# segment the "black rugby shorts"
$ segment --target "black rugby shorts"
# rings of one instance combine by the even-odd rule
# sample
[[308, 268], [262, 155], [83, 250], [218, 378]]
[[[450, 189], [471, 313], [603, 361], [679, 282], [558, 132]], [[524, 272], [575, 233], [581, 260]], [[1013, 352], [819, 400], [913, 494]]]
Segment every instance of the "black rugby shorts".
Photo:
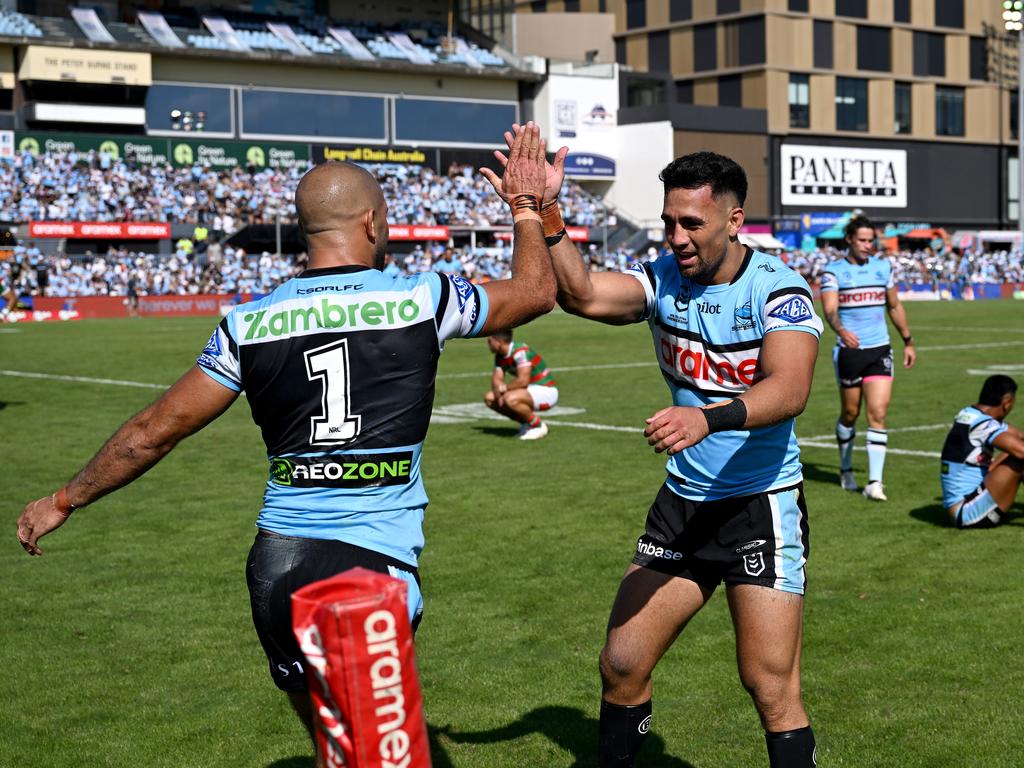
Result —
[[865, 379], [876, 377], [893, 378], [893, 351], [891, 345], [884, 345], [865, 349], [857, 348], [836, 347], [834, 353], [834, 366], [837, 379], [841, 388], [861, 387]]
[[[419, 584], [420, 578], [416, 568], [388, 556], [344, 542], [286, 536], [261, 530], [257, 534], [248, 558], [246, 569], [254, 625], [267, 657], [271, 675], [279, 689], [289, 692], [308, 691], [303, 656], [292, 629], [291, 595], [303, 586], [339, 574], [356, 566], [406, 579], [410, 576]], [[421, 619], [418, 614], [413, 621], [414, 632]], [[410, 584], [410, 600], [414, 598]]]
[[802, 483], [793, 487], [754, 495], [707, 501], [692, 501], [679, 496], [663, 485], [648, 513], [645, 533], [638, 539], [632, 563], [663, 573], [687, 579], [714, 590], [719, 583], [757, 585], [803, 595], [805, 590], [805, 565], [809, 552], [809, 530]]

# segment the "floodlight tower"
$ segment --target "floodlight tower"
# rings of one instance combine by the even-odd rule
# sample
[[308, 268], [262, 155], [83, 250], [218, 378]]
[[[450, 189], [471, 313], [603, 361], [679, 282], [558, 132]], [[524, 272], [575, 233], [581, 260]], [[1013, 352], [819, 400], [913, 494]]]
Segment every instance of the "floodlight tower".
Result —
[[1017, 113], [1018, 151], [1018, 227], [1021, 237], [1018, 248], [1024, 251], [1024, 0], [1004, 0], [1002, 4], [1004, 9], [1002, 14], [1005, 29], [1009, 32], [1016, 33], [1018, 50]]

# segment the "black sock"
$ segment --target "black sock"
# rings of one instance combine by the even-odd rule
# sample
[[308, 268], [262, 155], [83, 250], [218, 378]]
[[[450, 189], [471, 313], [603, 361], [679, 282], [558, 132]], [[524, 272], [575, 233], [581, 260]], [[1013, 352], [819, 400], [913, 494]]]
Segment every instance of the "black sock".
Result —
[[771, 768], [812, 768], [817, 765], [815, 741], [810, 725], [802, 728], [783, 732], [766, 732], [765, 736], [769, 758], [769, 764]]
[[605, 701], [601, 702], [599, 733], [599, 768], [633, 768], [639, 751], [650, 727], [652, 706], [650, 699], [640, 705], [616, 705]]

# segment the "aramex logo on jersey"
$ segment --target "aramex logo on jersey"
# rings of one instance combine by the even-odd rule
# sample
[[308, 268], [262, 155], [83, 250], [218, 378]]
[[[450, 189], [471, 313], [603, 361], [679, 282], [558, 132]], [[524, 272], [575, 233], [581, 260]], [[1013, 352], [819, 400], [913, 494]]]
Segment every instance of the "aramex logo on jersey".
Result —
[[844, 289], [839, 291], [839, 304], [844, 307], [872, 306], [876, 306], [884, 304], [886, 300], [886, 290], [879, 288], [872, 288], [870, 289]]
[[659, 356], [663, 366], [678, 378], [688, 379], [696, 384], [698, 389], [704, 389], [699, 385], [706, 383], [718, 388], [740, 392], [744, 391], [761, 378], [758, 357], [749, 356], [758, 353], [757, 348], [721, 353], [706, 350], [700, 341], [680, 339], [663, 332], [658, 342]]

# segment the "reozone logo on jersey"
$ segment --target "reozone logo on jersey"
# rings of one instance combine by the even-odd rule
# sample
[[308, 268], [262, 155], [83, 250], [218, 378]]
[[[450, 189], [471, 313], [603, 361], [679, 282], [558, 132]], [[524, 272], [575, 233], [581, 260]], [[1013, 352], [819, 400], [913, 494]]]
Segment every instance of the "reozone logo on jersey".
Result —
[[796, 296], [775, 309], [769, 313], [769, 317], [777, 318], [785, 321], [789, 323], [799, 323], [811, 318], [813, 314], [808, 306], [806, 299], [800, 296]]
[[749, 357], [758, 350], [744, 350], [722, 353], [708, 351], [700, 341], [685, 340], [663, 333], [659, 340], [659, 355], [663, 367], [675, 377], [691, 381], [700, 389], [706, 389], [700, 385], [706, 383], [732, 391], [743, 392], [761, 378], [758, 357]]

